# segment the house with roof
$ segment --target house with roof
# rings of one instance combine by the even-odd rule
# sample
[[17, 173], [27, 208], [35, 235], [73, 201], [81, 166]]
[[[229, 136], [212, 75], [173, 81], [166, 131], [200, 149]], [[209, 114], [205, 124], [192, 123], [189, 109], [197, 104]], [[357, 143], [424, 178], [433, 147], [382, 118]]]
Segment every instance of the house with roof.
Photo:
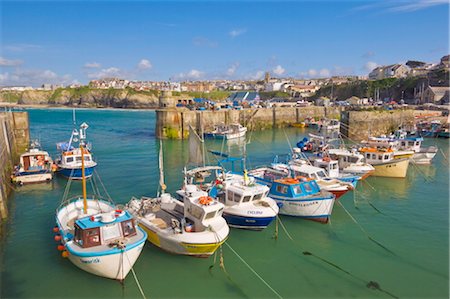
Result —
[[424, 92], [423, 99], [425, 103], [444, 104], [448, 104], [449, 102], [449, 98], [450, 88], [449, 86], [439, 87], [435, 87], [429, 86]]
[[410, 69], [406, 65], [400, 64], [392, 64], [394, 65], [383, 66], [377, 67], [369, 73], [369, 79], [372, 80], [378, 80], [388, 78], [401, 78], [406, 77], [409, 73]]
[[254, 104], [260, 101], [260, 97], [258, 92], [254, 91], [241, 91], [231, 94], [227, 99], [227, 101], [233, 103], [233, 106], [245, 106]]

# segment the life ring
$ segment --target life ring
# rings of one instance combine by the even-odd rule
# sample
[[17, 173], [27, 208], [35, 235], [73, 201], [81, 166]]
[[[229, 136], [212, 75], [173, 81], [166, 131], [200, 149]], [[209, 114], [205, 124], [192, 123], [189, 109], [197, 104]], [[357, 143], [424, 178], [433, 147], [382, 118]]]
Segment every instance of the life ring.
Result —
[[123, 216], [124, 214], [125, 216], [125, 212], [124, 210], [116, 209], [115, 212], [115, 217], [118, 218]]
[[203, 205], [208, 205], [213, 202], [213, 198], [209, 196], [203, 196], [199, 198], [199, 203]]
[[329, 162], [332, 160], [328, 157], [324, 157], [321, 159], [325, 162]]
[[284, 181], [289, 184], [296, 184], [300, 182], [296, 179], [292, 178], [286, 178]]

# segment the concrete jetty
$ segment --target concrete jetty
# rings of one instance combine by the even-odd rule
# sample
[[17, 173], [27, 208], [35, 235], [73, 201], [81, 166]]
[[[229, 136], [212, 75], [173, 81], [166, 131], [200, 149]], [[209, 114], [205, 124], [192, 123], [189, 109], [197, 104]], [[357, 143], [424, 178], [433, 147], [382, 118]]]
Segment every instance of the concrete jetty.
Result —
[[4, 219], [8, 217], [7, 198], [12, 188], [10, 181], [10, 177], [13, 167], [18, 161], [20, 154], [24, 152], [28, 146], [30, 141], [29, 132], [29, 125], [28, 112], [0, 112], [0, 219]]

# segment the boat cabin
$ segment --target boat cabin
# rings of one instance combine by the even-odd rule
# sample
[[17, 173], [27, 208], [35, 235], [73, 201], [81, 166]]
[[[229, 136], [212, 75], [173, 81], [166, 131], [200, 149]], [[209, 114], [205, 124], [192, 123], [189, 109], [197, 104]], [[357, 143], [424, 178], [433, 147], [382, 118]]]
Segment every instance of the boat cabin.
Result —
[[318, 167], [305, 164], [301, 165], [297, 165], [293, 164], [295, 165], [290, 165], [290, 167], [294, 177], [299, 177], [297, 176], [309, 178], [316, 180], [322, 180], [328, 178], [328, 177], [324, 169]]
[[292, 198], [296, 198], [315, 194], [321, 191], [315, 180], [304, 177], [298, 177], [296, 178], [287, 178], [276, 180], [273, 183], [270, 189], [270, 194], [277, 196]]
[[88, 248], [108, 244], [114, 245], [122, 239], [124, 238], [133, 236], [137, 234], [136, 226], [133, 217], [126, 211], [117, 210], [110, 212], [86, 217], [76, 220], [74, 226], [74, 242], [83, 248]]
[[332, 159], [328, 157], [323, 157], [325, 158], [317, 158], [313, 160], [313, 165], [320, 168], [324, 169], [330, 178], [335, 178], [339, 177], [339, 168], [338, 161]]
[[52, 161], [51, 160], [47, 152], [41, 151], [36, 149], [32, 149], [27, 153], [21, 155], [20, 160], [20, 170], [18, 171], [25, 172], [34, 172], [48, 169], [48, 168]]
[[[62, 159], [62, 163], [68, 166], [73, 166], [80, 165], [82, 160], [81, 151], [77, 149], [72, 151], [63, 152]], [[92, 161], [92, 156], [90, 152], [86, 149], [84, 149], [83, 157], [85, 162], [90, 163], [88, 162]]]
[[399, 142], [400, 145], [399, 146], [400, 149], [412, 150], [415, 152], [420, 152], [421, 144], [423, 140], [423, 138], [421, 137], [409, 137], [411, 138], [400, 139]]
[[223, 204], [214, 199], [208, 195], [208, 193], [198, 188], [198, 186], [189, 184], [185, 186], [184, 190], [178, 190], [177, 193], [178, 198], [183, 202], [184, 206], [184, 216], [188, 221], [193, 223], [196, 231], [199, 231], [201, 227], [204, 228], [209, 226], [210, 222], [218, 217], [222, 217], [223, 209]]
[[363, 153], [367, 163], [372, 164], [378, 164], [388, 162], [395, 158], [394, 157], [393, 151], [389, 149], [385, 150], [379, 150], [372, 148], [364, 148], [359, 151]]
[[218, 193], [217, 197], [219, 201], [223, 203], [227, 206], [239, 205], [256, 201], [263, 199], [267, 197], [270, 189], [266, 186], [257, 184], [246, 185], [241, 182], [234, 182], [230, 184], [225, 183], [226, 186], [224, 191]]

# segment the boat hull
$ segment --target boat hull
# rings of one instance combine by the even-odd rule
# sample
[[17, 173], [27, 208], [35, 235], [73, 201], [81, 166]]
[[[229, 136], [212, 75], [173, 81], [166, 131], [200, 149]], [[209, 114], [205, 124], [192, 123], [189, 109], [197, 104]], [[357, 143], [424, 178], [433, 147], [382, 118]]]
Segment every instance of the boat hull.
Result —
[[385, 163], [377, 164], [373, 165], [375, 169], [374, 173], [371, 175], [375, 176], [384, 177], [405, 178], [407, 173], [407, 171], [409, 164], [409, 159], [395, 159], [393, 160]]
[[69, 259], [74, 265], [83, 270], [92, 274], [99, 276], [122, 281], [129, 272], [139, 256], [144, 246], [145, 238], [140, 244], [130, 249], [125, 249], [117, 253], [112, 254], [87, 256], [83, 255], [77, 255], [76, 253], [69, 250]]
[[415, 164], [431, 164], [432, 159], [434, 158], [437, 152], [419, 152], [415, 153], [412, 159]]
[[[82, 173], [81, 168], [59, 168], [58, 171], [58, 173], [64, 176], [64, 177], [73, 179], [78, 180], [76, 179], [81, 180], [82, 178]], [[94, 168], [96, 167], [89, 167], [85, 168], [85, 177], [88, 178], [92, 176], [94, 171]]]
[[213, 254], [226, 240], [229, 230], [228, 226], [226, 226], [220, 231], [215, 234], [211, 231], [205, 232], [203, 241], [199, 241], [195, 240], [189, 241], [189, 238], [182, 238], [182, 234], [196, 234], [194, 233], [185, 233], [176, 235], [170, 234], [164, 235], [154, 227], [145, 224], [140, 221], [139, 226], [147, 233], [149, 242], [163, 250], [174, 254], [201, 257], [207, 257]]
[[16, 176], [13, 176], [12, 180], [13, 182], [21, 185], [24, 184], [38, 183], [47, 182], [51, 181], [53, 176], [51, 172], [41, 172], [43, 173], [27, 174], [20, 174]]
[[323, 198], [305, 199], [297, 200], [277, 197], [271, 196], [276, 201], [280, 208], [279, 210], [279, 214], [298, 217], [316, 221], [323, 223], [327, 223], [330, 219], [335, 200], [334, 196], [325, 197]]
[[246, 229], [255, 230], [261, 230], [267, 227], [275, 218], [275, 216], [267, 217], [249, 217], [226, 213], [224, 211], [223, 216], [227, 222], [230, 227]]

